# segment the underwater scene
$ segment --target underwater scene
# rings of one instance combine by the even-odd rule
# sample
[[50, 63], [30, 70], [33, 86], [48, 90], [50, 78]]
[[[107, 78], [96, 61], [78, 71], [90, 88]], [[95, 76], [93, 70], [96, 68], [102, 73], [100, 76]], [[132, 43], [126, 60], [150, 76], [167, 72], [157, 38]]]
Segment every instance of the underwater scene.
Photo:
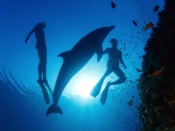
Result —
[[24, 0], [0, 0], [0, 63], [0, 131], [30, 131], [34, 130], [47, 131], [143, 131], [175, 131], [175, 63], [174, 59], [175, 55], [175, 0], [109, 0], [49, 0], [38, 1]]

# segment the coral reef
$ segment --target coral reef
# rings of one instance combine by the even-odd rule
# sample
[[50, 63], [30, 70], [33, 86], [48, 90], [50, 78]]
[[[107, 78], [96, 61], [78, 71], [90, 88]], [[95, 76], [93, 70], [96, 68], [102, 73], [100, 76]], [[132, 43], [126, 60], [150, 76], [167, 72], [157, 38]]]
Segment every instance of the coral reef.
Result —
[[[139, 107], [139, 116], [141, 120], [142, 130], [147, 131], [175, 131], [175, 0], [165, 0], [164, 10], [158, 13], [159, 19], [156, 26], [153, 29], [149, 39], [147, 41], [146, 45], [144, 49], [146, 54], [143, 57], [142, 68], [143, 72], [140, 78], [138, 87], [140, 95], [140, 101], [141, 103]], [[157, 75], [150, 75], [155, 74]]]

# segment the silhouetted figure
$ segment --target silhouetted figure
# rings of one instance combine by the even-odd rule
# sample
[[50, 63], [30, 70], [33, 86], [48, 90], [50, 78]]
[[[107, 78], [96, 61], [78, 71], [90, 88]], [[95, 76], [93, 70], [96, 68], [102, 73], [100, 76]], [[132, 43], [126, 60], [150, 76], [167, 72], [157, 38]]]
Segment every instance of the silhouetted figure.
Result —
[[38, 52], [39, 60], [38, 71], [38, 75], [39, 77], [37, 81], [39, 83], [43, 83], [47, 85], [45, 86], [49, 86], [48, 83], [46, 76], [46, 72], [47, 56], [47, 49], [45, 41], [45, 36], [43, 28], [47, 27], [45, 26], [47, 25], [43, 22], [38, 23], [32, 30], [31, 30], [27, 36], [26, 40], [25, 38], [25, 42], [26, 44], [28, 40], [32, 33], [35, 33], [36, 39], [36, 48]]
[[100, 100], [102, 104], [104, 104], [106, 100], [109, 87], [112, 85], [115, 85], [120, 84], [126, 81], [126, 78], [123, 72], [119, 67], [119, 63], [121, 63], [124, 67], [125, 70], [126, 68], [126, 66], [123, 61], [122, 56], [122, 52], [119, 50], [117, 48], [118, 41], [114, 38], [110, 40], [112, 47], [110, 48], [105, 49], [103, 52], [103, 54], [108, 54], [107, 69], [103, 76], [102, 77], [99, 81], [94, 88], [91, 93], [92, 96], [96, 97], [99, 93], [101, 89], [103, 82], [107, 76], [113, 72], [119, 77], [119, 79], [113, 82], [107, 82], [107, 84], [104, 89], [102, 93], [101, 98]]

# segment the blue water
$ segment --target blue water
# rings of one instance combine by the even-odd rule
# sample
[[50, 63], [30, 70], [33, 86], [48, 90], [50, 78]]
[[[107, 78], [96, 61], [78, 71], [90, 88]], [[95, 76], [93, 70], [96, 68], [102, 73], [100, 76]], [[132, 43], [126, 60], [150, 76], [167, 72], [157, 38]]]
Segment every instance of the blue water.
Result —
[[[0, 131], [30, 131], [34, 130], [47, 131], [100, 131], [135, 131], [141, 128], [138, 109], [140, 103], [137, 85], [140, 73], [135, 68], [141, 69], [142, 59], [144, 52], [144, 47], [152, 29], [144, 31], [145, 25], [151, 21], [155, 26], [158, 19], [157, 12], [153, 12], [154, 6], [159, 5], [159, 11], [163, 10], [164, 0], [115, 0], [116, 5], [115, 9], [111, 8], [110, 0], [60, 0], [41, 1], [21, 0], [0, 0], [0, 55], [0, 73]], [[65, 89], [60, 99], [59, 103], [64, 113], [63, 117], [59, 114], [52, 114], [46, 118], [45, 113], [49, 106], [45, 102], [41, 90], [36, 81], [38, 78], [37, 70], [38, 60], [37, 52], [35, 48], [36, 39], [33, 34], [26, 45], [24, 41], [28, 33], [40, 21], [46, 22], [45, 34], [48, 53], [47, 73], [48, 81], [53, 91], [56, 78], [62, 63], [62, 59], [56, 56], [60, 53], [70, 49], [84, 36], [92, 30], [105, 26], [115, 25], [115, 29], [107, 36], [103, 43], [103, 48], [111, 47], [109, 42], [111, 38], [116, 38], [119, 42], [118, 48], [122, 51], [124, 63], [128, 66], [126, 70], [121, 67], [127, 78], [125, 83], [110, 87], [108, 98], [104, 106], [99, 101], [100, 97], [95, 98], [89, 97], [89, 92], [106, 70], [107, 55], [103, 56], [102, 60], [98, 64], [96, 55], [85, 65], [83, 69], [74, 76]], [[112, 73], [104, 82], [116, 80], [118, 78]], [[132, 19], [136, 21], [138, 25], [137, 27], [132, 23]], [[132, 106], [127, 102], [133, 101]], [[50, 94], [50, 99], [52, 98]]]

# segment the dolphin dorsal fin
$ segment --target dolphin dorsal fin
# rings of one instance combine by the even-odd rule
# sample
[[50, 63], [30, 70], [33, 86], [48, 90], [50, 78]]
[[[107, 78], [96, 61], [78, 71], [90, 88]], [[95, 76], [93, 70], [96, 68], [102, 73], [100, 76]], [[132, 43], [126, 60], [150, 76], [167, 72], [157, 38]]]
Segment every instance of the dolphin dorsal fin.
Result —
[[62, 57], [64, 59], [68, 58], [69, 56], [70, 58], [71, 52], [72, 51], [66, 51], [64, 52], [63, 52], [57, 55], [58, 57]]

